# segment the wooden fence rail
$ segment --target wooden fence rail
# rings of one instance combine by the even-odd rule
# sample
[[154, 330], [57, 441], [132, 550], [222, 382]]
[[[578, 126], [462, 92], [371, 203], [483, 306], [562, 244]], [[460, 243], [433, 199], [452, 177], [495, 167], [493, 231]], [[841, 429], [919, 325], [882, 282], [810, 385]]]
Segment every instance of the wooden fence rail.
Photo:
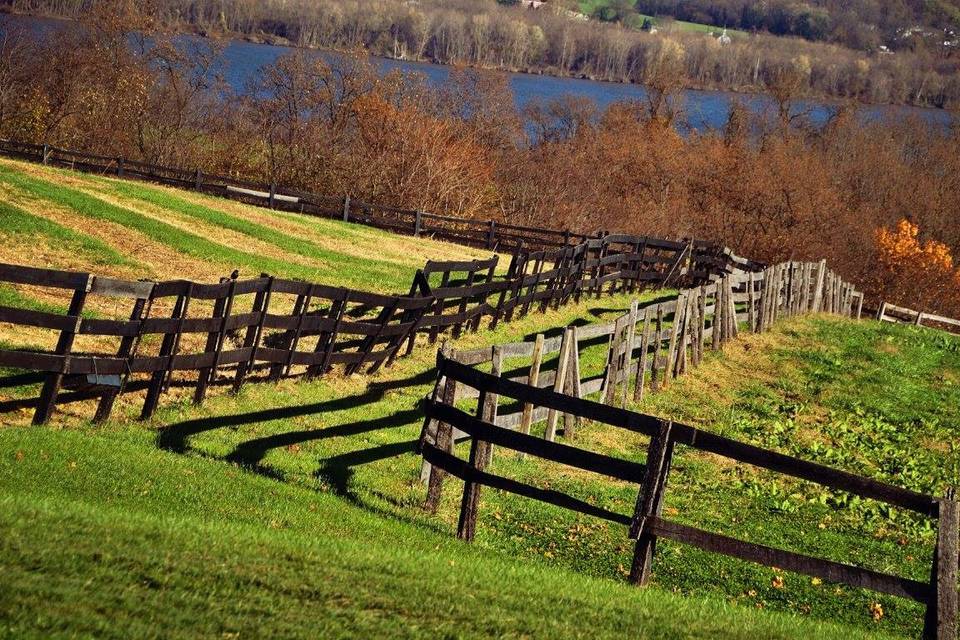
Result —
[[[0, 349], [0, 367], [43, 373], [44, 381], [34, 416], [34, 424], [48, 421], [64, 389], [71, 390], [73, 399], [101, 398], [95, 419], [106, 420], [117, 396], [125, 390], [147, 388], [141, 417], [151, 417], [163, 392], [169, 389], [177, 373], [192, 372], [192, 380], [179, 383], [194, 386], [194, 402], [202, 403], [209, 385], [224, 382], [238, 389], [252, 372], [261, 372], [270, 379], [293, 375], [321, 376], [336, 365], [351, 373], [366, 367], [372, 371], [395, 358], [402, 343], [417, 329], [420, 319], [433, 302], [432, 296], [391, 296], [265, 276], [252, 280], [224, 279], [216, 285], [186, 281], [148, 282], [124, 281], [87, 274], [0, 264], [0, 282], [73, 292], [66, 313], [0, 306], [0, 323], [57, 332], [56, 346], [49, 352]], [[104, 319], [87, 312], [92, 297], [109, 297], [130, 305], [128, 320]], [[81, 350], [75, 346], [80, 339], [95, 339], [97, 346]], [[102, 347], [103, 343], [114, 341], [116, 348]]]
[[[153, 282], [122, 281], [88, 274], [0, 264], [0, 282], [72, 292], [66, 313], [0, 306], [0, 324], [58, 332], [55, 346], [49, 352], [0, 349], [0, 366], [45, 375], [33, 420], [37, 425], [50, 419], [58, 402], [101, 397], [95, 419], [107, 419], [118, 396], [125, 391], [147, 390], [141, 417], [152, 416], [162, 395], [175, 383], [182, 387], [184, 372], [193, 372], [194, 402], [202, 402], [210, 385], [222, 383], [227, 372], [234, 376], [233, 388], [238, 389], [250, 372], [263, 372], [271, 380], [292, 375], [320, 376], [338, 364], [349, 374], [368, 366], [372, 371], [395, 359], [403, 342], [411, 352], [417, 332], [427, 332], [431, 342], [450, 329], [454, 336], [478, 329], [485, 318], [492, 324], [568, 302], [573, 298], [661, 285], [686, 273], [690, 261], [680, 264], [684, 245], [645, 238], [595, 239], [559, 250], [515, 254], [505, 276], [496, 275], [497, 255], [488, 260], [429, 262], [416, 273], [409, 294], [390, 296], [265, 276], [252, 280], [225, 278], [215, 285], [185, 281]], [[88, 313], [91, 298], [110, 297], [129, 305], [121, 319], [100, 319]], [[93, 337], [100, 339], [96, 350], [76, 345]], [[628, 244], [630, 253], [614, 253], [612, 248]], [[104, 351], [103, 341], [115, 344]]]
[[[681, 290], [675, 298], [641, 306], [635, 301], [628, 312], [612, 321], [564, 328], [561, 334], [548, 338], [540, 334], [532, 340], [452, 353], [448, 356], [471, 367], [495, 361], [495, 354], [504, 360], [529, 359], [529, 366], [512, 364], [506, 375], [513, 380], [583, 398], [597, 394], [606, 405], [625, 407], [630, 399], [641, 402], [646, 394], [668, 387], [671, 381], [698, 366], [706, 350], [722, 350], [725, 344], [738, 336], [740, 331], [761, 332], [769, 330], [778, 318], [805, 313], [830, 313], [859, 319], [864, 295], [827, 268], [826, 263], [788, 263], [771, 266], [762, 272], [743, 271]], [[526, 403], [512, 413], [496, 413], [496, 425], [529, 433], [533, 424], [546, 422], [545, 439], [554, 441], [560, 414]], [[588, 371], [581, 363], [585, 350], [606, 344], [605, 364], [601, 373]], [[574, 434], [580, 422], [573, 415], [562, 415], [566, 435]], [[471, 397], [477, 392], [453, 386], [452, 401]], [[424, 460], [423, 479], [430, 478], [429, 461]], [[629, 289], [633, 281], [620, 281], [619, 289]], [[578, 281], [587, 284], [574, 288], [582, 292], [591, 286], [588, 280]]]
[[877, 320], [884, 322], [911, 324], [918, 326], [927, 326], [943, 330], [951, 333], [960, 334], [960, 320], [939, 315], [919, 311], [899, 306], [886, 302], [882, 302], [877, 312]]
[[[449, 474], [464, 481], [457, 537], [472, 541], [478, 523], [481, 486], [487, 486], [623, 525], [635, 546], [630, 580], [642, 586], [649, 581], [658, 538], [691, 545], [707, 551], [920, 602], [926, 605], [924, 638], [955, 640], [957, 629], [957, 576], [960, 521], [955, 494], [951, 488], [941, 499], [754, 446], [692, 427], [505, 378], [495, 369], [490, 375], [440, 353], [437, 358], [437, 390], [443, 382], [444, 394], [435, 393], [425, 404], [426, 419], [420, 446], [425, 460], [433, 467], [426, 506], [436, 509], [443, 486], [433, 480]], [[929, 583], [749, 542], [665, 519], [662, 509], [675, 449], [683, 446], [913, 511], [938, 521], [938, 536]], [[498, 425], [497, 406], [505, 399], [642, 434], [650, 438], [645, 465], [550, 441]], [[633, 515], [616, 513], [563, 493], [527, 484], [488, 472], [493, 446], [636, 484], [639, 488]], [[479, 399], [475, 416], [454, 406], [455, 393], [449, 391], [460, 385], [474, 390]], [[458, 432], [472, 441], [468, 461], [456, 458], [452, 444]]]
[[[148, 181], [201, 192], [269, 208], [346, 221], [418, 237], [429, 237], [473, 247], [504, 252], [553, 250], [613, 236], [602, 231], [591, 234], [529, 226], [513, 225], [493, 220], [477, 220], [363, 202], [349, 196], [331, 196], [312, 193], [266, 181], [257, 182], [234, 177], [210, 174], [200, 170], [170, 167], [64, 149], [58, 147], [0, 139], [0, 154], [8, 157], [87, 172]], [[709, 242], [698, 240], [679, 244], [689, 245], [691, 262], [698, 278], [722, 268], [729, 272], [739, 268], [752, 268], [760, 266], [746, 259], [735, 256], [730, 250]], [[659, 243], [674, 244], [669, 240], [647, 239], [650, 247], [656, 247]]]

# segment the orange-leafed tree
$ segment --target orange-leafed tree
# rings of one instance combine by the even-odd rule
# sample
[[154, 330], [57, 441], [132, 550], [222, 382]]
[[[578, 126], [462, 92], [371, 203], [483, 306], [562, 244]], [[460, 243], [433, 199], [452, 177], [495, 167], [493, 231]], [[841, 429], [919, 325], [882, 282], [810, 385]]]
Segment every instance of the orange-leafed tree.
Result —
[[894, 228], [881, 227], [876, 234], [879, 268], [879, 294], [887, 301], [915, 306], [921, 310], [955, 314], [960, 308], [960, 269], [956, 268], [949, 246], [936, 240], [921, 241], [919, 227], [908, 219], [901, 219]]

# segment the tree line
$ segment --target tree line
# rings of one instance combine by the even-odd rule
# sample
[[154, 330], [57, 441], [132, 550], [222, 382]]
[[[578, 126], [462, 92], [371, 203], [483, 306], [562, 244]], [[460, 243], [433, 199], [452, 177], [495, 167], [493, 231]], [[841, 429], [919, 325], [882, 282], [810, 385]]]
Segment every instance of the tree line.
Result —
[[810, 40], [831, 42], [862, 51], [876, 51], [882, 46], [895, 50], [911, 50], [924, 49], [950, 55], [950, 47], [944, 48], [944, 40], [950, 40], [949, 32], [960, 33], [960, 2], [956, 0], [816, 0], [803, 3], [787, 0], [612, 0], [612, 4], [626, 9], [631, 12], [670, 17], [681, 20], [749, 31], [764, 31], [775, 35], [796, 36]]
[[[760, 92], [785, 68], [800, 62], [808, 69], [801, 88], [807, 94], [868, 102], [943, 107], [960, 104], [960, 55], [947, 58], [928, 50], [868, 53], [836, 45], [761, 34], [739, 38], [726, 45], [708, 34], [679, 32], [653, 34], [571, 17], [567, 12], [504, 6], [492, 0], [422, 0], [414, 4], [403, 0], [151, 0], [152, 13], [167, 27], [193, 30], [206, 35], [241, 34], [256, 40], [264, 39], [301, 46], [351, 50], [359, 47], [378, 56], [598, 79], [621, 82], [646, 82], [651, 60], [656, 60], [665, 46], [683, 53], [679, 69], [686, 87]], [[88, 15], [92, 7], [115, 0], [4, 0], [14, 11], [73, 17]]]
[[[327, 58], [296, 49], [263, 69], [243, 92], [233, 92], [217, 76], [219, 50], [202, 41], [188, 46], [163, 29], [163, 22], [131, 2], [94, 8], [80, 29], [63, 30], [50, 37], [6, 31], [0, 42], [0, 137], [263, 181], [336, 196], [348, 195], [389, 205], [499, 221], [593, 232], [604, 230], [663, 236], [709, 238], [762, 262], [827, 259], [872, 296], [960, 317], [960, 276], [951, 255], [960, 249], [960, 124], [949, 130], [916, 117], [866, 122], [851, 106], [839, 106], [826, 126], [812, 124], [792, 107], [806, 71], [798, 65], [772, 82], [773, 113], [768, 118], [737, 104], [722, 130], [680, 135], [676, 125], [684, 116], [676, 69], [683, 64], [679, 51], [665, 48], [649, 62], [650, 91], [645, 101], [616, 103], [603, 111], [587, 99], [570, 96], [517, 109], [505, 73], [458, 67], [444, 86], [431, 85], [421, 74], [380, 73], [363, 51]], [[897, 236], [905, 219], [910, 225], [904, 241]]]

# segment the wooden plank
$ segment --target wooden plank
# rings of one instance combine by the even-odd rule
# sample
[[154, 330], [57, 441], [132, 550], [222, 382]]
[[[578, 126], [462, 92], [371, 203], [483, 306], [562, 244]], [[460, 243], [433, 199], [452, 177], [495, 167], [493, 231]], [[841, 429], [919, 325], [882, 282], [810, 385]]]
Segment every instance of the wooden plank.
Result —
[[[129, 374], [124, 376], [120, 387], [106, 391], [100, 400], [93, 421], [98, 424], [108, 419], [117, 398], [121, 393], [126, 384]], [[121, 341], [117, 353], [118, 358], [130, 359], [134, 356], [141, 337], [139, 332], [134, 336], [125, 336]], [[130, 316], [130, 322], [137, 322], [141, 326], [147, 304], [147, 298], [140, 298], [135, 301]]]
[[662, 503], [662, 495], [665, 489], [666, 471], [669, 467], [672, 450], [670, 446], [670, 432], [673, 424], [669, 422], [661, 422], [657, 434], [651, 438], [647, 453], [646, 472], [639, 491], [630, 528], [629, 537], [636, 540], [633, 560], [629, 580], [635, 584], [644, 585], [649, 581], [656, 541], [656, 537], [650, 530], [648, 523], [652, 517], [657, 515], [657, 506]]
[[[530, 364], [530, 373], [527, 379], [528, 384], [535, 387], [540, 384], [540, 366], [543, 362], [543, 333], [538, 333], [533, 344], [533, 359]], [[523, 406], [523, 414], [520, 421], [520, 433], [529, 434], [531, 421], [533, 417], [533, 403], [525, 402]]]
[[709, 551], [757, 563], [852, 586], [922, 602], [929, 598], [931, 589], [929, 584], [865, 569], [747, 542], [708, 532], [689, 526], [667, 521], [659, 517], [652, 517], [648, 525], [652, 534]]
[[[464, 483], [458, 527], [457, 537], [469, 542], [474, 539], [479, 507], [481, 484], [469, 479]], [[471, 442], [469, 465], [474, 472], [483, 472], [491, 461], [492, 451], [492, 443], [474, 436]], [[479, 397], [477, 409], [477, 419], [491, 424], [496, 424], [497, 400], [496, 394], [484, 390]], [[501, 373], [502, 361], [502, 353], [494, 346], [494, 350], [492, 375], [499, 377]]]
[[428, 417], [454, 426], [473, 438], [575, 468], [628, 482], [641, 482], [644, 476], [644, 465], [558, 443], [498, 427], [480, 420], [454, 407], [438, 402], [426, 402], [425, 411]]
[[[567, 371], [569, 367], [569, 356], [572, 340], [571, 331], [568, 327], [564, 332], [558, 360], [558, 367], [553, 388], [554, 392], [562, 392], [564, 388], [566, 379]], [[551, 410], [548, 415], [545, 433], [545, 439], [550, 442], [554, 441], [556, 433], [556, 427], [558, 415], [557, 411]]]
[[251, 350], [250, 358], [245, 362], [238, 365], [233, 385], [233, 393], [239, 393], [246, 376], [252, 369], [255, 363], [257, 349], [259, 348], [262, 339], [264, 323], [268, 312], [272, 293], [273, 277], [262, 274], [267, 280], [265, 287], [255, 294], [252, 311], [258, 315], [258, 319], [255, 324], [248, 326], [244, 339], [243, 348]]
[[651, 391], [655, 392], [660, 389], [659, 356], [662, 347], [663, 335], [663, 305], [657, 305], [656, 312], [656, 328], [653, 347], [651, 365]]
[[927, 604], [923, 638], [931, 640], [956, 640], [958, 628], [958, 564], [960, 564], [960, 547], [960, 509], [956, 500], [955, 490], [951, 487], [940, 502], [939, 509], [938, 533], [933, 562], [931, 585], [933, 593]]
[[642, 402], [644, 396], [645, 386], [645, 381], [648, 359], [648, 353], [651, 338], [650, 331], [651, 327], [650, 316], [653, 310], [649, 307], [644, 309], [643, 314], [643, 326], [641, 344], [641, 352], [638, 364], [634, 392], [634, 402]]
[[626, 526], [630, 521], [629, 516], [615, 513], [553, 490], [538, 488], [509, 479], [483, 472], [478, 472], [467, 463], [431, 445], [425, 445], [424, 456], [430, 463], [463, 480], [471, 480], [478, 483], [566, 509]]
[[[41, 390], [36, 409], [33, 418], [33, 425], [45, 424], [51, 416], [54, 410], [58, 394], [62, 384], [64, 371], [49, 373]], [[93, 277], [88, 275], [85, 282], [74, 291], [68, 310], [66, 315], [79, 318], [82, 313]], [[64, 356], [64, 368], [68, 366], [71, 351], [75, 340], [76, 328], [62, 330], [55, 348], [55, 355]]]
[[677, 309], [674, 314], [671, 328], [670, 339], [667, 354], [667, 362], [666, 367], [662, 381], [662, 387], [667, 388], [670, 377], [675, 376], [675, 364], [677, 357], [677, 353], [679, 333], [681, 326], [684, 322], [685, 318], [686, 304], [686, 294], [680, 293], [677, 299]]
[[[436, 513], [441, 498], [444, 481], [444, 470], [433, 465], [429, 470], [428, 488], [424, 508], [431, 513]], [[453, 444], [452, 428], [450, 423], [434, 421], [435, 429], [433, 444], [442, 451], [452, 452]], [[447, 376], [443, 386], [442, 402], [447, 405], [452, 406], [456, 403], [457, 387], [457, 381]], [[431, 421], [428, 416], [426, 425]]]
[[[581, 386], [578, 330], [577, 326], [570, 326], [570, 343], [569, 354], [570, 362], [568, 367], [566, 387], [564, 391], [567, 395], [577, 398], [583, 398], [583, 391]], [[568, 440], [573, 440], [580, 425], [580, 418], [570, 413], [564, 413], [564, 437]]]

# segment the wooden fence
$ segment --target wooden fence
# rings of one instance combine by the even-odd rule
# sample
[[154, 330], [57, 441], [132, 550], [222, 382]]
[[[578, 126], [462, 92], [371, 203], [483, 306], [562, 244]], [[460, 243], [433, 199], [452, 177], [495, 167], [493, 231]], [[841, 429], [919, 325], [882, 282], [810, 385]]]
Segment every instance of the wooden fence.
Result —
[[[683, 259], [690, 245], [622, 236], [589, 241], [554, 251], [515, 254], [506, 275], [496, 275], [497, 259], [456, 262], [429, 262], [416, 273], [408, 295], [386, 295], [263, 276], [253, 280], [226, 278], [214, 285], [186, 281], [154, 282], [123, 281], [89, 274], [0, 264], [0, 282], [38, 288], [49, 298], [52, 291], [70, 291], [66, 312], [0, 306], [0, 321], [23, 333], [40, 330], [56, 333], [49, 348], [36, 350], [0, 349], [0, 366], [43, 375], [45, 382], [35, 405], [34, 423], [41, 424], [50, 418], [57, 403], [100, 397], [96, 420], [108, 418], [117, 396], [126, 391], [147, 389], [142, 415], [146, 419], [155, 412], [160, 395], [174, 386], [193, 385], [195, 402], [202, 402], [208, 387], [232, 376], [237, 389], [251, 372], [265, 372], [268, 379], [304, 374], [315, 378], [339, 364], [350, 374], [367, 365], [372, 371], [395, 359], [404, 341], [412, 351], [418, 331], [428, 333], [431, 342], [448, 329], [455, 335], [479, 329], [484, 318], [492, 323], [564, 303], [585, 293], [593, 295], [666, 284], [686, 274], [691, 261]], [[115, 299], [114, 319], [98, 318], [88, 302], [97, 296]], [[23, 401], [0, 402], [0, 410], [28, 405]], [[173, 381], [175, 372], [190, 372], [194, 379]], [[628, 243], [628, 253], [614, 253]], [[128, 305], [122, 314], [117, 305]]]
[[[481, 487], [487, 486], [622, 525], [635, 543], [630, 579], [641, 586], [649, 581], [658, 538], [695, 546], [703, 550], [920, 602], [926, 605], [924, 638], [956, 640], [957, 625], [958, 536], [960, 532], [960, 511], [952, 488], [940, 499], [758, 447], [691, 427], [505, 378], [495, 369], [490, 375], [440, 354], [438, 358], [438, 381], [445, 380], [443, 396], [436, 394], [425, 403], [426, 422], [438, 425], [433, 437], [421, 438], [422, 455], [433, 467], [434, 475], [451, 474], [464, 482], [457, 537], [472, 541], [477, 527]], [[741, 540], [663, 518], [662, 508], [676, 447], [683, 446], [912, 511], [938, 521], [938, 538], [929, 583]], [[549, 412], [609, 425], [651, 437], [645, 465], [539, 438], [498, 425], [497, 410], [501, 399], [525, 403]], [[636, 504], [632, 514], [617, 513], [555, 490], [542, 488], [488, 472], [493, 446], [638, 485]], [[462, 385], [475, 391], [478, 398], [475, 416], [455, 407], [450, 386]], [[454, 456], [452, 446], [456, 431], [472, 440], [467, 461]], [[427, 505], [436, 508], [442, 484], [430, 484]]]
[[[270, 379], [293, 375], [319, 376], [338, 364], [350, 373], [366, 367], [373, 371], [396, 356], [401, 345], [414, 331], [433, 298], [384, 295], [266, 276], [250, 280], [226, 278], [216, 285], [179, 280], [163, 282], [124, 281], [87, 274], [0, 264], [0, 282], [72, 292], [66, 313], [0, 306], [0, 321], [21, 329], [54, 331], [56, 345], [48, 351], [0, 349], [0, 366], [42, 374], [44, 380], [34, 415], [35, 425], [48, 421], [58, 401], [100, 398], [95, 420], [106, 420], [119, 393], [147, 388], [141, 417], [148, 418], [155, 411], [160, 395], [171, 387], [176, 373], [191, 372], [192, 379], [178, 381], [194, 387], [194, 402], [201, 403], [210, 384], [226, 383], [238, 390], [248, 376], [257, 372]], [[88, 311], [94, 297], [108, 297], [129, 310], [125, 319], [104, 319]], [[90, 340], [86, 348], [76, 343]], [[73, 392], [61, 396], [63, 388]]]
[[[641, 402], [645, 394], [666, 388], [671, 381], [698, 366], [706, 350], [720, 350], [741, 331], [766, 332], [777, 319], [807, 313], [827, 313], [860, 319], [864, 295], [828, 268], [825, 262], [809, 263], [790, 262], [773, 266], [760, 273], [742, 272], [680, 291], [675, 298], [640, 307], [635, 301], [627, 313], [609, 322], [565, 327], [560, 334], [549, 338], [538, 334], [533, 340], [448, 353], [448, 357], [471, 367], [487, 363], [510, 379], [583, 399], [596, 394], [604, 404], [625, 407], [630, 399]], [[554, 441], [560, 416], [555, 412], [525, 404], [513, 414], [497, 414], [496, 425], [530, 434], [531, 426], [546, 420], [545, 439]], [[582, 365], [582, 354], [599, 346], [606, 350], [602, 371], [590, 371]], [[446, 388], [447, 382], [442, 380], [434, 394], [442, 393], [452, 402], [471, 397], [470, 389]], [[563, 415], [564, 431], [569, 437], [578, 429], [577, 420], [571, 415]], [[429, 461], [424, 462], [422, 474], [424, 480], [439, 481], [431, 476]], [[433, 440], [436, 424], [429, 423], [431, 431], [424, 436]], [[505, 362], [513, 361], [512, 370], [504, 371]]]
[[877, 321], [907, 324], [919, 326], [926, 326], [946, 331], [951, 333], [960, 334], [960, 320], [898, 306], [891, 303], [882, 302], [877, 312]]
[[[421, 478], [428, 483], [425, 507], [436, 511], [448, 474], [464, 482], [457, 536], [472, 541], [477, 525], [481, 486], [488, 486], [626, 526], [635, 548], [630, 580], [643, 585], [649, 580], [657, 538], [684, 543], [712, 552], [921, 602], [927, 607], [923, 637], [956, 640], [960, 513], [953, 488], [939, 499], [685, 426], [625, 410], [632, 378], [634, 399], [642, 399], [645, 389], [657, 390], [699, 362], [705, 348], [720, 349], [740, 331], [767, 331], [777, 319], [813, 311], [860, 318], [864, 296], [821, 263], [788, 263], [771, 266], [761, 273], [743, 272], [680, 291], [676, 298], [640, 308], [635, 302], [628, 313], [608, 323], [566, 328], [561, 335], [467, 351], [439, 351], [436, 386], [425, 406], [426, 415], [420, 441], [424, 461]], [[938, 537], [930, 582], [923, 582], [744, 541], [663, 519], [662, 507], [675, 446], [681, 445], [909, 510], [939, 520]], [[533, 456], [639, 485], [634, 514], [618, 514], [554, 490], [540, 488], [488, 472], [495, 445], [523, 456]], [[651, 437], [645, 466], [556, 442], [561, 417], [565, 441], [573, 438], [584, 420], [603, 423]], [[602, 374], [581, 378], [580, 353], [585, 344], [607, 341], [605, 366]], [[468, 438], [471, 443], [468, 461], [455, 457], [455, 443]], [[505, 363], [515, 358], [530, 358], [529, 369], [505, 371]], [[468, 398], [478, 398], [473, 416], [456, 407]], [[530, 425], [546, 420], [543, 439], [530, 435]], [[547, 371], [542, 364], [550, 354], [557, 354], [555, 367]], [[501, 405], [519, 406], [515, 413], [502, 414]], [[491, 374], [483, 373], [475, 367], [490, 362]]]

